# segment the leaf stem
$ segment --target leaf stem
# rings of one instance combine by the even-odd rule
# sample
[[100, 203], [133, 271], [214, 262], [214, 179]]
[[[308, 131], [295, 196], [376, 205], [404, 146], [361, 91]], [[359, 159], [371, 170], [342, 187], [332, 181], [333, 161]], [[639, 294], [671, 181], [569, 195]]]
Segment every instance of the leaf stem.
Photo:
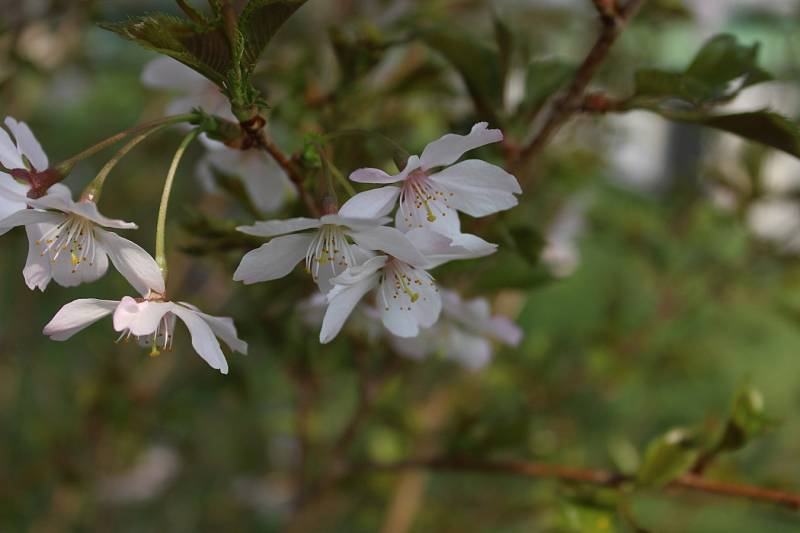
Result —
[[167, 210], [171, 191], [178, 166], [189, 145], [203, 130], [200, 128], [196, 128], [186, 135], [176, 151], [167, 174], [158, 213], [156, 236], [156, 261], [160, 268], [163, 276], [166, 282], [168, 271], [165, 249], [165, 230]]

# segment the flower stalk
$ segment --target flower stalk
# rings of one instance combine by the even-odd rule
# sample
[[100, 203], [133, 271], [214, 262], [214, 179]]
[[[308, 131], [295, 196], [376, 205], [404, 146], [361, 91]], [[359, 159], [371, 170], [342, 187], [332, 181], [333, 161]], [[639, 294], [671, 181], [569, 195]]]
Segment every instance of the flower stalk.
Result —
[[167, 210], [171, 191], [178, 166], [189, 145], [203, 130], [200, 128], [196, 128], [186, 135], [176, 151], [167, 174], [158, 213], [156, 236], [156, 261], [162, 273], [163, 278], [166, 280], [168, 271], [165, 249], [165, 230]]

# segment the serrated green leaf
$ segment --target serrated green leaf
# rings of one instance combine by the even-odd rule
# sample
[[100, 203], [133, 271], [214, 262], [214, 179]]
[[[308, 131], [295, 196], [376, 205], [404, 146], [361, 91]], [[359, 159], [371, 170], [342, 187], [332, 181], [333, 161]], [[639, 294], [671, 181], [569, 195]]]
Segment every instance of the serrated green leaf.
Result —
[[242, 68], [248, 72], [252, 72], [261, 54], [273, 37], [286, 21], [301, 7], [305, 4], [306, 0], [251, 0], [240, 15], [238, 24], [239, 30], [244, 38], [244, 54]]
[[739, 44], [734, 36], [722, 34], [708, 40], [683, 72], [674, 72], [655, 69], [641, 69], [635, 75], [635, 93], [629, 105], [634, 108], [639, 104], [652, 105], [669, 105], [676, 101], [694, 107], [702, 107], [727, 101], [733, 98], [744, 88], [772, 79], [771, 75], [758, 66], [757, 61], [759, 45], [746, 46]]
[[478, 113], [495, 124], [500, 122], [495, 110], [502, 108], [503, 100], [503, 77], [501, 63], [498, 52], [485, 44], [472, 38], [468, 33], [450, 28], [445, 29], [432, 29], [421, 31], [422, 40], [448, 60], [459, 73], [464, 81]]
[[114, 32], [146, 48], [169, 56], [181, 62], [201, 74], [221, 87], [224, 87], [227, 74], [233, 65], [229, 43], [223, 32], [218, 28], [210, 25], [204, 26], [164, 13], [154, 13], [117, 23], [105, 23], [100, 26]]
[[685, 473], [694, 465], [700, 454], [700, 447], [696, 437], [691, 431], [681, 428], [670, 431], [652, 441], [647, 447], [642, 464], [637, 473], [636, 481], [640, 484], [646, 486], [662, 486], [679, 477]]

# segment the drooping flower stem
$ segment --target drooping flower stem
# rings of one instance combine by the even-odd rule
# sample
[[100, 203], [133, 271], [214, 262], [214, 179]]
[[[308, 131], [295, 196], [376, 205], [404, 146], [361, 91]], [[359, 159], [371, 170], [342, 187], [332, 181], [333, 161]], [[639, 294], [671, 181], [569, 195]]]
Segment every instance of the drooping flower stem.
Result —
[[200, 128], [196, 128], [186, 135], [176, 151], [170, 166], [165, 182], [158, 214], [156, 237], [156, 261], [160, 268], [163, 276], [166, 282], [168, 270], [165, 249], [165, 230], [167, 210], [171, 191], [177, 169], [179, 164], [189, 145], [203, 130]]
[[162, 124], [142, 132], [135, 136], [122, 147], [102, 168], [96, 176], [83, 191], [82, 195], [82, 199], [98, 202], [100, 197], [105, 180], [108, 175], [122, 158], [150, 135], [160, 131], [172, 125], [170, 122], [166, 124]]
[[77, 163], [82, 160], [86, 159], [107, 148], [117, 143], [130, 135], [134, 135], [164, 126], [185, 122], [190, 122], [198, 118], [197, 114], [193, 113], [178, 115], [162, 118], [132, 127], [105, 139], [55, 166], [55, 170], [62, 176], [68, 175]]

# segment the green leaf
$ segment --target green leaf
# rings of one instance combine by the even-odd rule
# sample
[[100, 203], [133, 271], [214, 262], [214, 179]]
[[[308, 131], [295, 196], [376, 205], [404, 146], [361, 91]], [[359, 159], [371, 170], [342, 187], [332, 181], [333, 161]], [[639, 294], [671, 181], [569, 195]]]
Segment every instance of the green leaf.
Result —
[[711, 38], [701, 49], [684, 72], [674, 72], [655, 69], [642, 69], [635, 73], [635, 94], [628, 106], [634, 107], [641, 105], [671, 105], [678, 101], [693, 107], [702, 107], [727, 101], [733, 98], [744, 88], [772, 79], [771, 75], [758, 66], [757, 61], [759, 45], [746, 46], [739, 44], [735, 37], [723, 34]]
[[764, 411], [764, 401], [760, 391], [749, 385], [739, 389], [736, 394], [730, 416], [723, 433], [714, 450], [714, 454], [725, 451], [736, 451], [740, 449], [753, 439], [761, 434], [775, 424], [775, 420], [767, 416]]
[[689, 113], [673, 112], [657, 109], [649, 109], [671, 120], [701, 125], [734, 134], [758, 143], [783, 151], [796, 157], [800, 157], [800, 126], [779, 114], [766, 110], [723, 115], [711, 115], [700, 113]]
[[662, 486], [679, 477], [685, 473], [694, 465], [700, 454], [700, 449], [695, 433], [679, 427], [670, 431], [652, 441], [647, 447], [642, 464], [637, 473], [637, 483], [646, 486]]
[[105, 23], [100, 26], [139, 44], [145, 48], [167, 55], [187, 65], [218, 85], [223, 88], [228, 74], [233, 65], [230, 46], [226, 37], [220, 28], [212, 25], [205, 26], [164, 13], [154, 13], [117, 23]]
[[509, 248], [513, 250], [530, 264], [534, 266], [539, 264], [541, 252], [547, 242], [543, 235], [534, 229], [528, 226], [522, 226], [508, 227], [502, 224], [498, 229], [499, 237]]
[[282, 26], [299, 8], [305, 4], [306, 0], [251, 0], [242, 12], [239, 18], [238, 27], [244, 39], [244, 54], [242, 68], [248, 72], [252, 72], [262, 52], [273, 37]]
[[421, 32], [421, 38], [426, 44], [440, 53], [458, 71], [465, 83], [478, 113], [494, 123], [500, 123], [495, 109], [501, 109], [503, 104], [503, 76], [500, 58], [498, 52], [485, 44], [474, 39], [467, 33], [453, 28], [425, 30]]
[[569, 503], [561, 505], [561, 510], [562, 526], [564, 531], [578, 533], [613, 533], [617, 531], [615, 515], [613, 511], [607, 509], [585, 505]]
[[501, 72], [500, 73], [502, 82], [504, 85], [510, 69], [512, 58], [514, 41], [512, 32], [502, 19], [500, 19], [495, 12], [493, 15], [493, 24], [495, 32], [495, 37], [498, 48]]

